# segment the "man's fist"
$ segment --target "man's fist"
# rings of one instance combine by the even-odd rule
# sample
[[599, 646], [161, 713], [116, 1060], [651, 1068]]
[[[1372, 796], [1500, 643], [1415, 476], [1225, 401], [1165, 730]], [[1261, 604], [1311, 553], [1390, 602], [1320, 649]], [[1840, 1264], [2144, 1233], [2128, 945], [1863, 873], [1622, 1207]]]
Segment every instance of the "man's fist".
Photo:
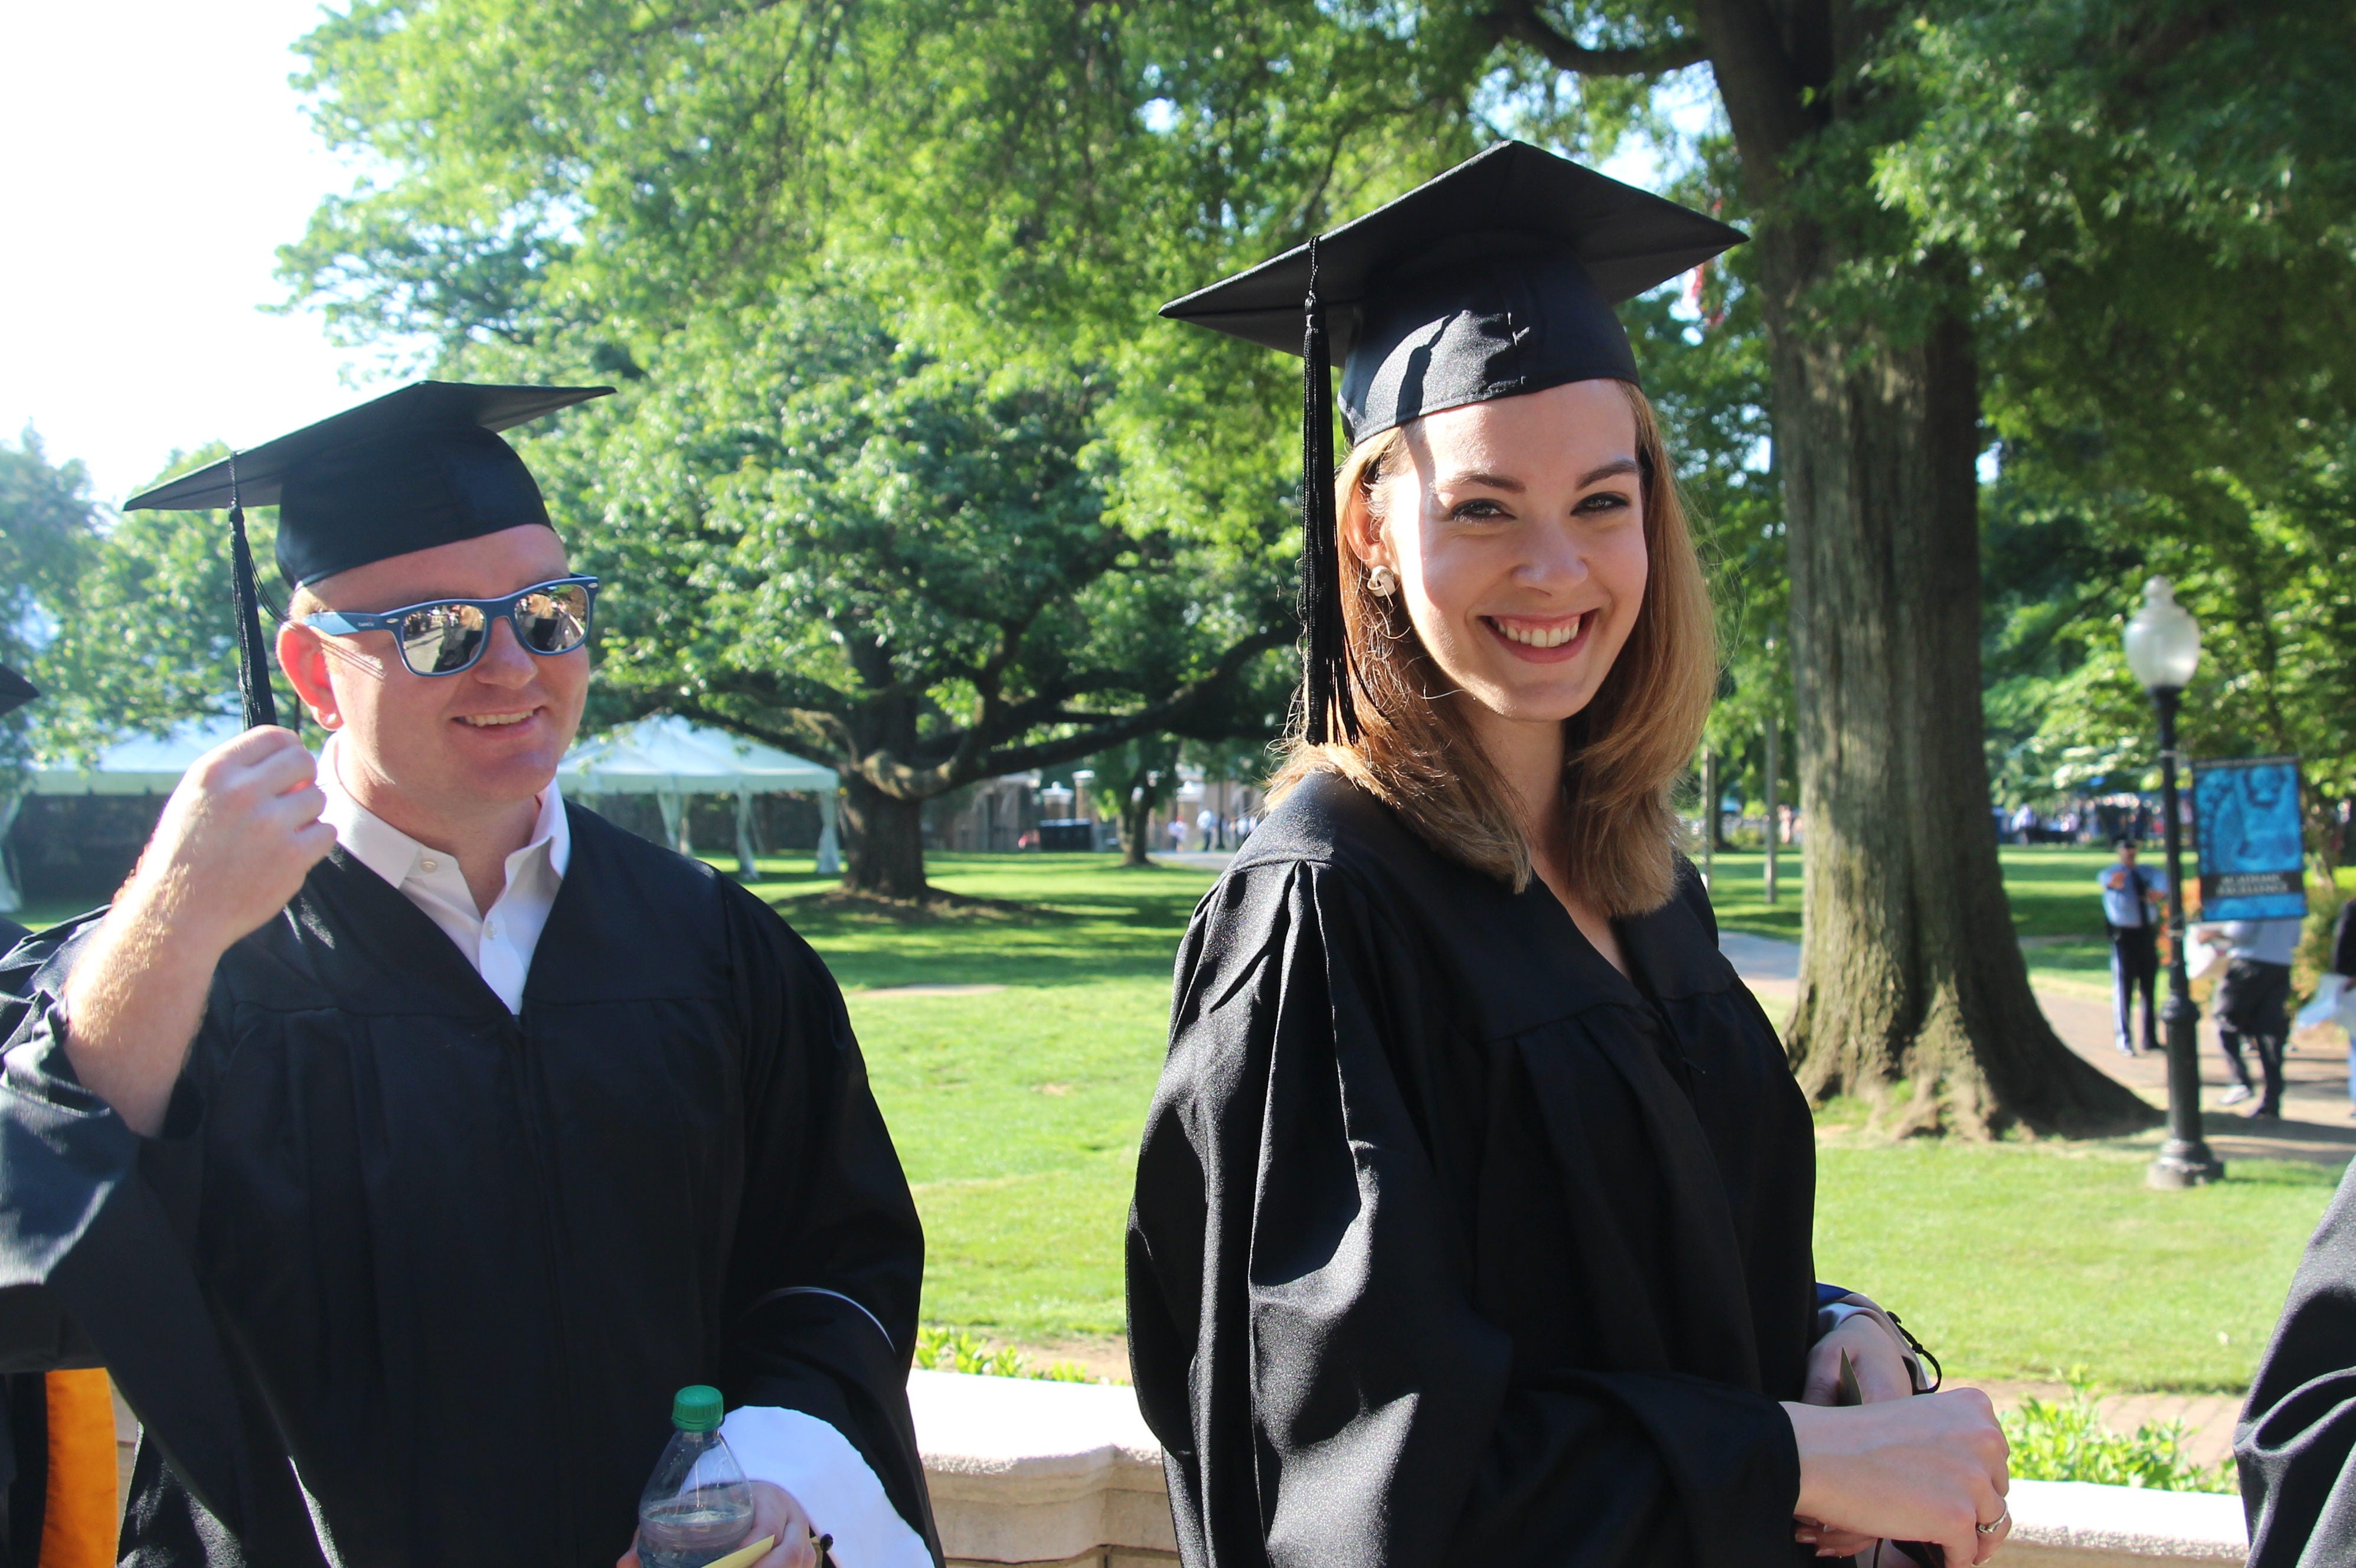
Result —
[[171, 1094], [201, 1019], [215, 967], [232, 944], [278, 914], [336, 841], [333, 829], [318, 820], [326, 800], [316, 784], [313, 760], [288, 729], [257, 726], [206, 754], [189, 769], [171, 796], [138, 865], [69, 978], [64, 998], [70, 1021], [66, 1051], [83, 1085], [104, 1099], [134, 1132], [152, 1136], [162, 1127]]
[[168, 800], [125, 895], [174, 924], [180, 938], [219, 954], [275, 916], [298, 891], [309, 870], [336, 845], [335, 831], [318, 819], [326, 798], [316, 783], [315, 762], [290, 729], [258, 726], [209, 751], [190, 768]]

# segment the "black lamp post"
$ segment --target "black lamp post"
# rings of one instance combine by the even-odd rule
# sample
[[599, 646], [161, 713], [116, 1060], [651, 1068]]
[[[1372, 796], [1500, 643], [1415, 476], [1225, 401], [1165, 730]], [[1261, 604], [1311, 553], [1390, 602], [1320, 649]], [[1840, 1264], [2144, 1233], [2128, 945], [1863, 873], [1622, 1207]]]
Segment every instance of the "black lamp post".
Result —
[[2126, 624], [2124, 635], [2126, 656], [2135, 676], [2151, 696], [2157, 714], [2161, 766], [2170, 945], [2169, 995], [2162, 1015], [2168, 1052], [2169, 1135], [2147, 1174], [2149, 1187], [2179, 1190], [2222, 1179], [2223, 1166], [2209, 1149], [2201, 1134], [2197, 1026], [2200, 1011], [2190, 998], [2183, 950], [2185, 932], [2182, 857], [2177, 767], [2176, 723], [2180, 697], [2198, 666], [2201, 632], [2192, 616], [2176, 602], [2170, 583], [2156, 576], [2146, 584], [2144, 603]]

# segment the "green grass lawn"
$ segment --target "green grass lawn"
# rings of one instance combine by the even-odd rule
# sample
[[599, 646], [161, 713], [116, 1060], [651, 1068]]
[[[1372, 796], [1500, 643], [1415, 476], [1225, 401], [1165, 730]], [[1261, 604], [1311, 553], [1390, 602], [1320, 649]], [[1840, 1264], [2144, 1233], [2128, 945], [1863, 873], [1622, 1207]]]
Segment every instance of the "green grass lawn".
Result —
[[[927, 1227], [926, 1314], [929, 1320], [983, 1327], [997, 1337], [1035, 1345], [1121, 1330], [1120, 1246], [1140, 1130], [1164, 1050], [1173, 952], [1193, 907], [1213, 877], [1200, 869], [1122, 870], [1111, 854], [932, 855], [928, 868], [934, 884], [957, 894], [1023, 903], [1036, 913], [1019, 918], [982, 909], [911, 924], [846, 911], [809, 897], [828, 885], [794, 876], [756, 885], [821, 951], [845, 988], [870, 1070]], [[973, 983], [1007, 985], [1006, 991], [970, 996], [868, 995], [870, 988]]]
[[2055, 1380], [2078, 1368], [2108, 1389], [2239, 1392], [2246, 1387], [2306, 1241], [2336, 1185], [2339, 1172], [2302, 1162], [2231, 1161], [2226, 1182], [2188, 1193], [2152, 1192], [2142, 1185], [2150, 1152], [1916, 1142], [1876, 1148], [1830, 1146], [1820, 1149], [1816, 1240], [1818, 1275], [1866, 1292], [1895, 1309], [1958, 1378]]

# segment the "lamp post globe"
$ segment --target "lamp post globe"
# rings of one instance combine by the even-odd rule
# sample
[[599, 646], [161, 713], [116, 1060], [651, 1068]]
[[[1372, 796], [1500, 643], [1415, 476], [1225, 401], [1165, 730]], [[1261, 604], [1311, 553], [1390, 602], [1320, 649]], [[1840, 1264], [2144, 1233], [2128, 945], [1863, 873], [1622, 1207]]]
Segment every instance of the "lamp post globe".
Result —
[[2158, 1188], [2182, 1189], [2222, 1179], [2223, 1167], [2210, 1150], [2201, 1133], [2197, 1028], [2199, 1010], [2190, 998], [2184, 956], [2185, 926], [2176, 723], [2181, 694], [2195, 674], [2201, 652], [2198, 621], [2176, 600], [2171, 583], [2156, 575], [2145, 585], [2143, 603], [2126, 624], [2123, 639], [2129, 668], [2152, 699], [2157, 715], [2162, 778], [2164, 834], [2168, 865], [2168, 929], [2170, 937], [2169, 996], [2162, 1014], [2168, 1053], [2169, 1133], [2147, 1173], [2147, 1184]]
[[2190, 684], [2197, 668], [2201, 649], [2200, 628], [2194, 618], [2176, 600], [2172, 585], [2164, 577], [2154, 576], [2145, 584], [2143, 603], [2126, 624], [2124, 634], [2125, 652], [2130, 669], [2140, 684], [2150, 693], [2168, 688], [2179, 692]]

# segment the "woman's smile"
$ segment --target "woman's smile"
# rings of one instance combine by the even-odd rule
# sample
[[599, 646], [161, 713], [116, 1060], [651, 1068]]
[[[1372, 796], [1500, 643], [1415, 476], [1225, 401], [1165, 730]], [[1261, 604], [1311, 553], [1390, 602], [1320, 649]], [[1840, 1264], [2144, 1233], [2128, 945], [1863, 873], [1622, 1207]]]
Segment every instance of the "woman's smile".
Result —
[[1532, 663], [1558, 663], [1577, 657], [1588, 645], [1590, 630], [1598, 618], [1595, 609], [1572, 614], [1544, 617], [1512, 615], [1482, 616], [1478, 618], [1512, 655]]

